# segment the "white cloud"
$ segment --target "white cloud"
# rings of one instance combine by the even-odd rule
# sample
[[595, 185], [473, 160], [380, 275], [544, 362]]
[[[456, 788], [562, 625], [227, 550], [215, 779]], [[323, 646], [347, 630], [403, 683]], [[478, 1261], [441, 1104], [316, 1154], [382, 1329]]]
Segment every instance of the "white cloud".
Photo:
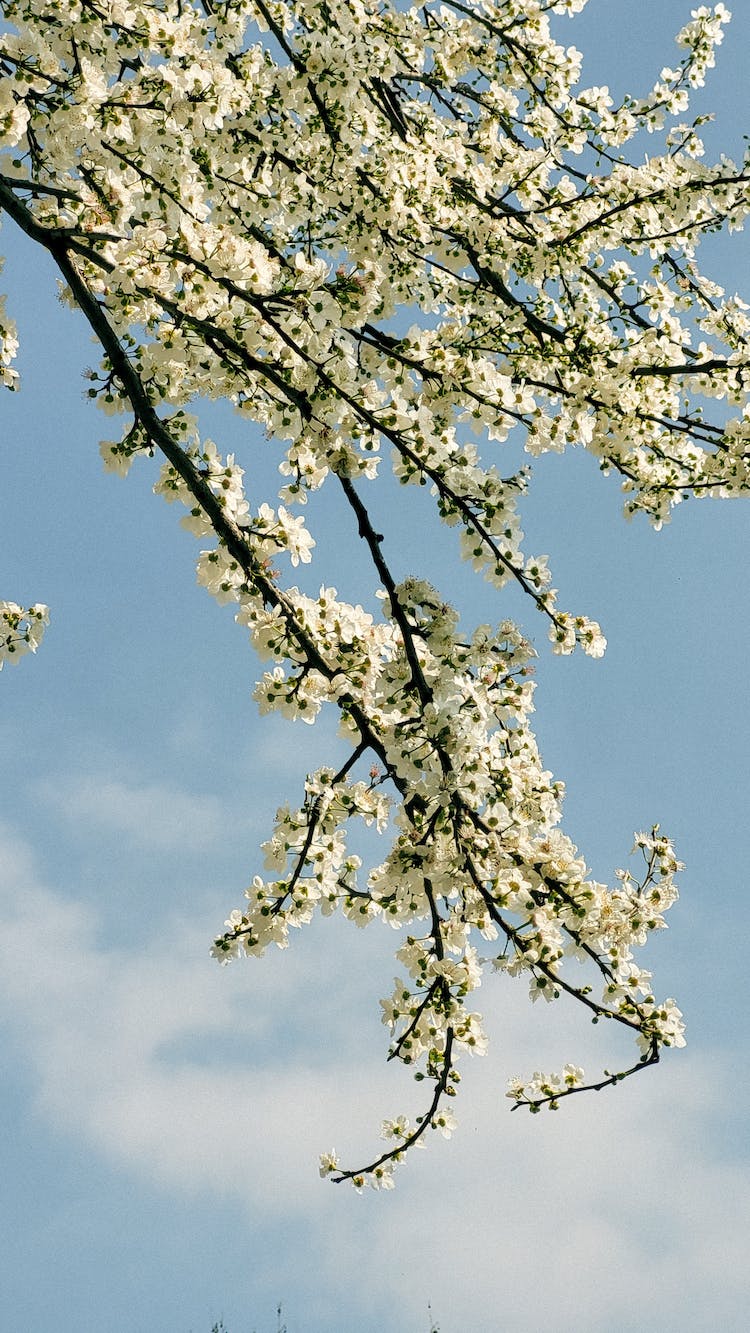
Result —
[[[401, 1110], [401, 1094], [417, 1091], [402, 1071], [382, 1068], [384, 1034], [370, 1025], [362, 1038], [358, 994], [372, 966], [352, 931], [352, 967], [339, 969], [346, 929], [326, 922], [319, 936], [256, 963], [219, 970], [206, 960], [206, 940], [190, 926], [154, 921], [154, 945], [139, 953], [113, 945], [87, 910], [39, 884], [27, 847], [7, 835], [0, 838], [0, 1007], [18, 1055], [35, 1076], [35, 1112], [114, 1162], [177, 1195], [187, 1190], [242, 1200], [249, 1218], [286, 1219], [305, 1233], [305, 1262], [334, 1298], [352, 1279], [362, 1308], [383, 1312], [378, 1327], [385, 1333], [426, 1328], [427, 1299], [444, 1333], [521, 1333], [545, 1325], [567, 1333], [624, 1333], [636, 1327], [695, 1333], [717, 1322], [729, 1329], [742, 1327], [748, 1291], [745, 1240], [750, 1228], [750, 1167], [722, 1153], [718, 1138], [726, 1108], [726, 1061], [684, 1054], [610, 1094], [573, 1100], [556, 1115], [511, 1115], [503, 1094], [506, 1073], [559, 1065], [571, 1052], [529, 1008], [520, 988], [487, 987], [486, 1008], [500, 1001], [491, 1056], [468, 1065], [458, 1133], [449, 1145], [437, 1139], [405, 1166], [394, 1194], [361, 1198], [317, 1179], [317, 1153], [331, 1146], [366, 1153], [380, 1116]], [[299, 1280], [299, 1254], [279, 1264], [278, 1289]]]
[[131, 783], [94, 774], [73, 778], [61, 773], [58, 777], [41, 780], [34, 785], [35, 793], [67, 821], [77, 827], [85, 827], [126, 838], [134, 847], [163, 850], [198, 850], [219, 839], [226, 825], [220, 802], [210, 794], [192, 794], [165, 783]]
[[[726, 1328], [741, 1329], [750, 1287], [744, 1250], [750, 1227], [750, 1167], [747, 1161], [722, 1160], [711, 1138], [723, 1120], [720, 1093], [705, 1090], [722, 1086], [723, 1063], [694, 1060], [692, 1068], [651, 1074], [603, 1099], [581, 1099], [553, 1116], [511, 1117], [493, 1100], [489, 1078], [474, 1102], [474, 1124], [458, 1136], [446, 1171], [434, 1159], [420, 1163], [421, 1209], [430, 1226], [409, 1228], [409, 1202], [395, 1197], [399, 1216], [378, 1236], [377, 1268], [400, 1274], [402, 1291], [393, 1298], [405, 1309], [411, 1295], [414, 1327], [419, 1307], [414, 1281], [400, 1261], [399, 1239], [409, 1233], [409, 1270], [413, 1274], [432, 1268], [431, 1301], [444, 1333], [469, 1328], [475, 1333], [522, 1333], [545, 1325], [567, 1333], [617, 1333], [646, 1328], [668, 1333], [705, 1330], [716, 1322]], [[435, 1237], [446, 1237], [447, 1263], [434, 1264]]]
[[[305, 950], [274, 953], [258, 963], [222, 969], [208, 958], [209, 939], [201, 930], [163, 920], [155, 922], [154, 943], [140, 953], [116, 947], [102, 939], [101, 923], [79, 904], [68, 902], [38, 883], [27, 847], [5, 835], [1, 840], [0, 909], [1, 954], [0, 1003], [3, 1019], [38, 1076], [38, 1106], [56, 1122], [87, 1136], [111, 1156], [164, 1181], [191, 1189], [220, 1188], [276, 1206], [308, 1185], [317, 1191], [317, 1154], [328, 1142], [325, 1102], [341, 1107], [341, 1094], [331, 1070], [330, 1045], [322, 1038], [319, 1051], [308, 1054], [293, 1040], [291, 1061], [281, 1063], [268, 1036], [308, 1020], [310, 1001], [318, 996], [322, 1020], [330, 1030], [337, 1011], [337, 997], [325, 974], [311, 977]], [[356, 1073], [350, 1083], [351, 1119], [365, 1091]], [[213, 1042], [221, 1045], [226, 1065], [211, 1059]], [[261, 1047], [263, 1067], [255, 1065], [252, 1055]], [[196, 1055], [184, 1054], [184, 1046], [200, 1046]], [[290, 1142], [283, 1127], [293, 1124], [296, 1128]]]

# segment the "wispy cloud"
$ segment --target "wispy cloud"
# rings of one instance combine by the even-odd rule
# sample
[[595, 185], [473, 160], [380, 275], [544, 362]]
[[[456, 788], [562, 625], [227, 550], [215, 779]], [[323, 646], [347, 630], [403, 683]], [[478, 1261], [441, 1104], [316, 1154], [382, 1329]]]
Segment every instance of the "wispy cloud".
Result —
[[134, 847], [163, 850], [197, 850], [218, 839], [227, 825], [219, 800], [211, 794], [191, 793], [165, 783], [138, 783], [92, 774], [77, 777], [61, 774], [35, 783], [35, 794], [65, 820], [79, 827], [85, 826], [106, 834], [116, 834], [128, 839]]
[[[14, 1047], [35, 1079], [35, 1112], [121, 1166], [177, 1194], [187, 1191], [241, 1200], [251, 1217], [286, 1219], [305, 1228], [305, 1262], [334, 1293], [344, 1273], [355, 1273], [359, 1302], [384, 1314], [377, 1327], [387, 1333], [423, 1328], [428, 1296], [443, 1333], [524, 1333], [542, 1323], [573, 1333], [622, 1333], [635, 1327], [696, 1333], [717, 1322], [741, 1328], [749, 1292], [744, 1242], [750, 1229], [750, 1169], [747, 1160], [723, 1150], [718, 1137], [725, 1112], [727, 1062], [686, 1057], [598, 1099], [576, 1098], [556, 1115], [509, 1115], [501, 1074], [556, 1060], [546, 1027], [524, 1025], [525, 999], [510, 987], [498, 992], [504, 1018], [495, 1021], [495, 1057], [468, 1066], [460, 1129], [450, 1146], [438, 1140], [405, 1167], [394, 1195], [359, 1198], [317, 1179], [317, 1152], [332, 1145], [365, 1152], [361, 1127], [400, 1109], [404, 1072], [381, 1068], [384, 1035], [359, 1008], [362, 975], [375, 967], [353, 931], [347, 967], [343, 927], [330, 927], [281, 955], [223, 970], [209, 965], [205, 939], [192, 927], [161, 921], [152, 946], [138, 952], [111, 945], [100, 920], [39, 882], [28, 847], [5, 831], [0, 838], [0, 1008]], [[278, 1284], [291, 1279], [298, 1255], [279, 1260]]]
[[[153, 943], [140, 952], [108, 944], [103, 923], [78, 903], [67, 901], [38, 882], [27, 846], [6, 833], [0, 839], [0, 950], [2, 957], [0, 1005], [3, 1021], [37, 1075], [38, 1106], [56, 1122], [90, 1138], [108, 1154], [179, 1188], [225, 1190], [276, 1206], [318, 1186], [317, 1153], [328, 1143], [327, 1110], [342, 1107], [341, 1065], [337, 1039], [345, 1030], [346, 987], [337, 991], [304, 949], [281, 958], [276, 951], [258, 963], [222, 969], [208, 958], [209, 937], [195, 927], [168, 920], [154, 922]], [[295, 1024], [309, 1035], [308, 1012], [318, 998], [317, 1013], [333, 1041], [314, 1053], [295, 1037]], [[353, 1123], [365, 1098], [364, 1077], [353, 1075], [346, 1096]], [[230, 1171], [226, 1170], [240, 1142], [243, 1148]], [[223, 1058], [215, 1059], [213, 1046], [220, 1046]]]

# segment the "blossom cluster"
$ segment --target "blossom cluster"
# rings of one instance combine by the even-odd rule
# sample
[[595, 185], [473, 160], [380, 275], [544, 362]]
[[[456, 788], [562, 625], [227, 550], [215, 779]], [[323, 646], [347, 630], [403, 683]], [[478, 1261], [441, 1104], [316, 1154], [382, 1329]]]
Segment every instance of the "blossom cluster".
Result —
[[[679, 58], [643, 96], [615, 100], [607, 87], [581, 87], [581, 53], [558, 40], [558, 26], [586, 0], [220, 0], [3, 0], [0, 40], [0, 209], [56, 260], [65, 298], [85, 315], [103, 350], [87, 392], [108, 415], [128, 414], [119, 437], [101, 444], [105, 466], [123, 475], [140, 455], [164, 457], [156, 492], [186, 507], [183, 523], [202, 543], [197, 579], [220, 603], [231, 603], [266, 669], [254, 690], [260, 710], [312, 723], [326, 705], [338, 710], [351, 758], [308, 775], [302, 802], [282, 807], [264, 851], [267, 862], [213, 944], [220, 961], [287, 945], [290, 929], [337, 908], [360, 927], [378, 918], [396, 930], [399, 974], [382, 1006], [392, 1056], [433, 1089], [422, 1117], [385, 1123], [386, 1149], [365, 1168], [346, 1170], [328, 1153], [320, 1169], [335, 1180], [389, 1187], [394, 1164], [431, 1129], [450, 1133], [459, 1055], [485, 1050], [481, 1015], [472, 1007], [488, 943], [495, 968], [527, 978], [532, 999], [566, 997], [633, 1033], [638, 1063], [589, 1085], [578, 1067], [513, 1083], [513, 1099], [532, 1108], [633, 1073], [685, 1039], [674, 1000], [659, 1001], [634, 957], [676, 899], [674, 849], [658, 829], [637, 839], [646, 870], [618, 872], [614, 888], [595, 882], [560, 822], [563, 788], [543, 766], [532, 730], [534, 648], [513, 622], [462, 631], [457, 611], [420, 571], [404, 579], [393, 574], [374, 516], [379, 476], [389, 464], [400, 485], [427, 487], [441, 519], [458, 533], [460, 555], [498, 591], [515, 582], [544, 617], [554, 653], [604, 654], [604, 633], [589, 615], [560, 609], [546, 555], [525, 552], [518, 505], [529, 488], [530, 468], [504, 465], [507, 444], [522, 443], [530, 458], [580, 445], [621, 482], [627, 514], [643, 511], [658, 528], [685, 497], [736, 496], [750, 492], [749, 307], [702, 274], [695, 254], [705, 233], [741, 227], [750, 209], [748, 161], [706, 164], [698, 119], [689, 120], [691, 91], [703, 84], [729, 17], [723, 4], [696, 8], [678, 36]], [[288, 569], [312, 563], [316, 541], [300, 509], [325, 484], [339, 493], [374, 573], [379, 615], [322, 585], [317, 596], [287, 582]], [[191, 406], [201, 399], [225, 400], [266, 435], [281, 474], [277, 496], [248, 493], [246, 457], [202, 438]], [[379, 864], [366, 869], [349, 842], [357, 820], [393, 837]], [[0, 378], [13, 387], [14, 328], [0, 308]], [[11, 632], [33, 648], [45, 618], [28, 614]]]
[[49, 620], [48, 607], [38, 603], [26, 609], [12, 601], [0, 601], [0, 671], [5, 662], [17, 663], [24, 654], [30, 651], [35, 652], [40, 643]]

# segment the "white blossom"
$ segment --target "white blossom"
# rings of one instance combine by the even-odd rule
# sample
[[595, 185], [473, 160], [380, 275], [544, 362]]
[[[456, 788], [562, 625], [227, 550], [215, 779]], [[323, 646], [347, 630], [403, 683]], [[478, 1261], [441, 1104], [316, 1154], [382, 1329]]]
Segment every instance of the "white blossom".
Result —
[[[202, 542], [197, 579], [220, 603], [230, 602], [266, 668], [253, 692], [260, 710], [311, 723], [327, 705], [337, 709], [351, 758], [309, 774], [300, 803], [281, 807], [242, 906], [231, 911], [211, 951], [221, 962], [288, 946], [291, 931], [338, 909], [358, 927], [378, 919], [395, 930], [400, 974], [381, 1006], [391, 1053], [433, 1089], [421, 1118], [385, 1121], [386, 1151], [360, 1170], [344, 1169], [333, 1151], [320, 1157], [320, 1175], [388, 1190], [396, 1163], [432, 1129], [451, 1136], [458, 1056], [486, 1050], [482, 1017], [467, 1006], [483, 975], [477, 937], [494, 945], [493, 967], [527, 981], [532, 999], [572, 999], [636, 1038], [637, 1064], [587, 1084], [578, 1065], [511, 1081], [508, 1097], [532, 1110], [629, 1075], [685, 1041], [675, 1000], [658, 1001], [634, 956], [674, 905], [680, 864], [658, 827], [636, 838], [641, 871], [618, 870], [612, 887], [595, 881], [561, 823], [563, 786], [544, 768], [531, 727], [534, 647], [512, 621], [464, 631], [457, 610], [421, 571], [397, 580], [369, 498], [390, 458], [397, 483], [428, 488], [461, 553], [498, 597], [514, 582], [544, 619], [553, 653], [602, 656], [607, 642], [596, 620], [561, 608], [546, 555], [525, 553], [517, 500], [529, 490], [530, 470], [505, 468], [505, 441], [522, 439], [529, 457], [581, 447], [622, 484], [627, 515], [642, 511], [658, 529], [685, 497], [737, 497], [750, 491], [749, 307], [702, 275], [695, 256], [703, 236], [721, 225], [739, 230], [748, 214], [747, 162], [708, 164], [688, 107], [714, 61], [729, 15], [723, 4], [697, 7], [678, 36], [682, 58], [641, 96], [616, 101], [606, 86], [580, 87], [581, 53], [557, 40], [554, 17], [580, 13], [586, 0], [516, 0], [408, 5], [391, 0], [232, 0], [209, 8], [189, 0], [104, 0], [82, 12], [76, 0], [12, 0], [0, 38], [0, 207], [58, 262], [65, 300], [83, 310], [102, 346], [102, 366], [88, 373], [88, 394], [109, 416], [128, 414], [120, 438], [101, 443], [104, 466], [124, 476], [140, 455], [162, 456], [155, 493], [184, 506], [183, 524]], [[285, 581], [288, 570], [313, 563], [317, 539], [295, 507], [325, 486], [340, 499], [375, 568], [378, 616], [324, 584], [317, 596]], [[191, 403], [226, 400], [278, 450], [279, 494], [263, 498], [252, 462], [202, 437]], [[48, 610], [0, 602], [0, 665], [38, 647]], [[357, 819], [390, 840], [368, 870], [348, 841]], [[14, 388], [15, 328], [0, 304], [0, 381]], [[627, 147], [643, 129], [651, 135], [652, 157]]]

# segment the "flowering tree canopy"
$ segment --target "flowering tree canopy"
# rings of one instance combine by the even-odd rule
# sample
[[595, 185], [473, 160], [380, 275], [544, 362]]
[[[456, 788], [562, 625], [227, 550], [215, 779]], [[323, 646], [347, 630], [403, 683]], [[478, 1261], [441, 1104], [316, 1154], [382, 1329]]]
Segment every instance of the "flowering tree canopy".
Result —
[[[750, 163], [707, 165], [689, 93], [703, 83], [729, 15], [723, 5], [697, 7], [677, 38], [681, 56], [645, 97], [614, 103], [606, 87], [580, 88], [580, 53], [558, 43], [561, 17], [582, 10], [587, 0], [2, 0], [0, 207], [56, 261], [65, 299], [85, 316], [103, 351], [87, 392], [125, 427], [100, 446], [106, 466], [124, 475], [139, 454], [163, 456], [157, 492], [186, 506], [184, 522], [202, 543], [197, 578], [220, 602], [231, 602], [267, 668], [255, 690], [260, 709], [309, 722], [333, 704], [352, 751], [343, 766], [310, 773], [301, 802], [281, 809], [243, 906], [231, 912], [212, 949], [221, 962], [288, 944], [289, 929], [338, 909], [359, 926], [378, 918], [397, 928], [400, 977], [382, 1005], [394, 1057], [428, 1085], [422, 1116], [385, 1122], [385, 1148], [353, 1169], [324, 1154], [322, 1175], [388, 1187], [395, 1163], [432, 1128], [450, 1135], [459, 1055], [485, 1049], [481, 1018], [471, 1005], [485, 963], [527, 980], [533, 999], [565, 997], [632, 1032], [638, 1048], [621, 1069], [588, 1080], [578, 1066], [510, 1081], [509, 1097], [533, 1111], [656, 1064], [663, 1047], [685, 1044], [679, 1008], [657, 997], [634, 955], [676, 899], [674, 848], [658, 828], [636, 836], [640, 870], [618, 870], [613, 887], [595, 882], [560, 822], [562, 787], [543, 766], [531, 728], [533, 647], [513, 622], [462, 631], [456, 610], [422, 574], [397, 582], [370, 500], [389, 461], [399, 482], [429, 487], [442, 520], [459, 531], [462, 555], [498, 590], [515, 580], [544, 619], [554, 652], [602, 655], [606, 644], [597, 622], [559, 606], [545, 558], [523, 552], [517, 509], [531, 473], [503, 467], [503, 442], [522, 439], [529, 456], [582, 444], [621, 483], [628, 515], [642, 510], [658, 528], [684, 496], [736, 497], [750, 490], [748, 306], [704, 276], [694, 256], [704, 234], [741, 227], [750, 206]], [[326, 586], [311, 597], [286, 580], [287, 567], [310, 563], [315, 542], [303, 518], [307, 494], [326, 484], [341, 491], [370, 562], [381, 613], [375, 617]], [[222, 398], [282, 446], [278, 497], [246, 493], [241, 465], [200, 434], [191, 403]], [[38, 645], [48, 611], [0, 602], [0, 663]], [[364, 872], [346, 837], [359, 820], [393, 836], [381, 863]], [[0, 375], [14, 389], [14, 324], [0, 310]]]

